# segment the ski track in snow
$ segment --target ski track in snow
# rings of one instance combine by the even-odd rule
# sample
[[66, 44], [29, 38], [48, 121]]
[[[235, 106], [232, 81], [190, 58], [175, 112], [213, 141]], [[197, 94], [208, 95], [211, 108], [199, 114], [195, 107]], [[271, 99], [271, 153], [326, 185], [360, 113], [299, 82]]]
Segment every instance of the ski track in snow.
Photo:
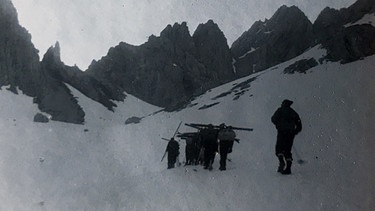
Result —
[[[375, 74], [373, 70], [375, 63], [375, 56], [344, 65], [337, 63], [326, 62], [311, 69], [305, 74], [283, 74], [284, 68], [301, 59], [320, 58], [326, 53], [323, 49], [315, 47], [298, 57], [262, 72], [246, 77], [211, 90], [193, 101], [192, 106], [178, 112], [150, 114], [160, 110], [129, 95], [124, 102], [115, 102], [119, 105], [113, 113], [70, 87], [86, 114], [86, 125], [78, 125], [54, 122], [44, 124], [31, 122], [38, 110], [31, 98], [12, 94], [3, 87], [1, 91], [0, 124], [0, 210], [372, 210], [375, 206], [375, 167], [372, 162], [375, 153], [374, 132], [372, 124], [375, 120], [373, 108], [375, 104]], [[161, 138], [171, 138], [180, 121], [219, 124], [223, 122], [233, 126], [254, 128], [253, 132], [237, 131], [240, 144], [235, 144], [233, 151], [228, 157], [233, 161], [227, 163], [228, 171], [218, 171], [219, 155], [215, 157], [214, 170], [208, 171], [199, 166], [181, 166], [167, 171], [166, 159], [160, 162], [167, 143]], [[300, 114], [304, 129], [295, 139], [295, 147], [298, 153], [307, 163], [301, 165], [297, 163], [296, 152], [291, 176], [286, 176], [276, 173], [277, 160], [274, 154], [276, 131], [269, 119], [285, 97], [296, 102], [291, 106]], [[255, 77], [236, 101], [234, 92], [213, 100], [216, 96], [229, 91], [235, 86]], [[144, 117], [139, 124], [123, 124], [131, 116]], [[184, 142], [180, 141], [180, 161], [184, 160]], [[180, 132], [196, 131], [182, 124]], [[198, 109], [215, 102], [219, 104], [206, 109]]]

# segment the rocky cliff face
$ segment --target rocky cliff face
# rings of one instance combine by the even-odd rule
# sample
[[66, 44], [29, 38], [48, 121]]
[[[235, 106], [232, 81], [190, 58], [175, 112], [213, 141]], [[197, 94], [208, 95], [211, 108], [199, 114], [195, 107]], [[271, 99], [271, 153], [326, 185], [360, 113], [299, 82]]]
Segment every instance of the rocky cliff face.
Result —
[[111, 101], [113, 100], [123, 100], [125, 96], [120, 96], [123, 98], [116, 98], [113, 93], [97, 80], [89, 76], [83, 72], [76, 66], [72, 67], [64, 65], [60, 58], [60, 49], [58, 41], [55, 46], [50, 48], [44, 56], [42, 63], [44, 68], [48, 70], [49, 74], [53, 79], [70, 85], [88, 97], [100, 103], [109, 109], [113, 111], [113, 109], [117, 105]]
[[53, 120], [74, 123], [80, 124], [84, 122], [84, 116], [85, 114], [81, 107], [79, 106], [77, 101], [71, 93], [71, 92], [65, 84], [63, 80], [58, 77], [58, 73], [64, 70], [65, 66], [60, 59], [60, 50], [58, 42], [55, 47], [51, 47], [46, 53], [43, 58], [41, 62], [41, 72], [40, 77], [38, 81], [41, 85], [35, 100], [41, 110], [50, 114], [52, 119]]
[[[53, 77], [55, 69], [53, 66], [59, 58], [59, 54], [55, 54], [52, 52], [47, 52], [46, 57], [42, 63], [39, 62], [38, 52], [31, 42], [31, 37], [27, 30], [19, 25], [15, 8], [9, 0], [0, 0], [0, 25], [1, 29], [6, 29], [0, 31], [0, 87], [5, 86], [9, 86], [11, 91], [17, 94], [19, 89], [25, 94], [34, 98], [34, 103], [38, 103], [38, 108], [42, 111], [50, 114], [53, 121], [54, 120], [75, 123], [83, 123], [84, 119], [84, 113], [63, 82]], [[55, 66], [60, 68], [63, 64], [59, 64]]]
[[239, 76], [247, 75], [264, 69], [290, 59], [300, 54], [311, 46], [321, 43], [328, 52], [326, 59], [332, 61], [351, 62], [375, 53], [375, 43], [373, 38], [375, 33], [375, 29], [373, 25], [369, 24], [355, 24], [355, 22], [361, 19], [364, 15], [374, 13], [375, 11], [375, 4], [373, 0], [359, 0], [348, 8], [339, 10], [326, 8], [321, 12], [316, 21], [312, 24], [302, 12], [295, 6], [289, 7], [283, 6], [274, 14], [270, 20], [260, 21], [257, 22], [237, 40], [232, 45], [231, 50], [236, 61], [235, 64], [236, 70]]
[[[185, 91], [183, 84], [179, 82], [183, 81], [183, 71], [181, 66], [185, 65], [180, 58], [185, 57], [192, 57], [188, 51], [182, 47], [189, 47], [189, 39], [182, 39], [184, 43], [174, 42], [164, 35], [173, 26], [169, 26], [162, 32], [160, 37], [150, 36], [149, 41], [140, 46], [132, 46], [125, 43], [121, 43], [117, 46], [110, 49], [107, 55], [97, 62], [92, 63], [86, 72], [92, 77], [97, 79], [113, 92], [116, 92], [118, 97], [124, 92], [131, 94], [150, 103], [164, 107], [176, 102], [176, 98], [183, 99]], [[177, 30], [180, 26], [176, 25], [173, 27]]]
[[206, 67], [206, 72], [203, 76], [204, 79], [203, 84], [208, 84], [207, 88], [211, 88], [218, 85], [225, 83], [236, 78], [232, 65], [232, 56], [224, 34], [219, 28], [217, 24], [216, 24], [211, 20], [204, 24], [200, 24], [197, 28], [193, 35], [194, 42], [197, 54], [196, 57], [198, 61]]
[[314, 24], [314, 33], [318, 42], [322, 44], [328, 51], [327, 59], [332, 61], [351, 62], [375, 53], [375, 43], [374, 39], [375, 35], [375, 27], [370, 24], [354, 24], [356, 22], [367, 14], [375, 13], [375, 2], [372, 0], [360, 0], [348, 8], [337, 10], [329, 8], [325, 8], [320, 14]]
[[294, 6], [291, 7], [283, 6], [276, 11], [276, 13], [268, 20], [255, 22], [253, 26], [239, 37], [232, 45], [231, 50], [236, 61], [235, 63], [236, 71], [242, 76], [250, 74], [254, 72], [260, 71], [292, 58], [302, 53], [314, 43], [313, 28], [311, 23], [301, 10]]
[[209, 21], [205, 24], [201, 24], [196, 31], [191, 37], [186, 23], [169, 25], [161, 32], [159, 37], [151, 35], [146, 43], [140, 46], [132, 46], [125, 43], [121, 43], [117, 46], [109, 50], [108, 54], [99, 61], [92, 64], [87, 71], [89, 75], [99, 80], [113, 91], [118, 90], [120, 93], [124, 91], [150, 103], [163, 107], [173, 108], [187, 102], [195, 95], [201, 94], [211, 88], [229, 81], [235, 78], [232, 69], [231, 60], [232, 58], [224, 35], [215, 23]]
[[37, 92], [36, 88], [35, 79], [40, 67], [38, 53], [31, 42], [31, 35], [24, 28], [19, 25], [16, 11], [10, 0], [0, 0], [0, 29], [1, 27], [0, 36], [0, 87], [8, 85], [13, 92], [17, 92], [17, 86], [21, 91], [30, 96], [35, 96]]

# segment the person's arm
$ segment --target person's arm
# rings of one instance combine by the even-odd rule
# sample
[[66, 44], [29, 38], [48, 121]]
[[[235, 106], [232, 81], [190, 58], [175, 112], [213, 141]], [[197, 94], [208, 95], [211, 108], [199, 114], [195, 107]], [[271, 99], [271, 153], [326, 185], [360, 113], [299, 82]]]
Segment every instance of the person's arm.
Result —
[[280, 109], [277, 109], [276, 111], [271, 118], [272, 123], [276, 126], [277, 126], [280, 118]]
[[295, 122], [296, 125], [295, 134], [299, 134], [297, 133], [301, 132], [302, 128], [302, 125], [301, 120], [298, 114], [297, 114]]

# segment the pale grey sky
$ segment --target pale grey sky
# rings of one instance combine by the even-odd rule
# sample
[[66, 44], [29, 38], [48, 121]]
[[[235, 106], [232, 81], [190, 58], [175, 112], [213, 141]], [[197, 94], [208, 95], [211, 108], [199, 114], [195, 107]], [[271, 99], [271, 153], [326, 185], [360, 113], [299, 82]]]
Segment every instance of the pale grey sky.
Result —
[[326, 7], [339, 8], [351, 6], [356, 0], [224, 0], [101, 0], [12, 0], [18, 12], [20, 24], [26, 28], [32, 36], [32, 41], [42, 57], [48, 48], [58, 40], [60, 44], [62, 61], [68, 65], [76, 65], [85, 70], [93, 59], [97, 60], [106, 55], [109, 48], [115, 46], [121, 41], [136, 45], [144, 43], [151, 34], [158, 35], [169, 24], [187, 21], [191, 35], [198, 25], [212, 19], [217, 23], [227, 38], [230, 46], [244, 31], [248, 30], [255, 21], [270, 18], [279, 7], [283, 5], [289, 6], [294, 5], [298, 6], [313, 23], [322, 9]]

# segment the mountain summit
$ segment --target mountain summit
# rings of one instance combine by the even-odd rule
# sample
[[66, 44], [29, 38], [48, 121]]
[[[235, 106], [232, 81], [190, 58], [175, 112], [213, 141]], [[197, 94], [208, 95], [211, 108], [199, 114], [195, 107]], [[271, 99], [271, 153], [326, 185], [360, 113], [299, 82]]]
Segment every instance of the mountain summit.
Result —
[[227, 82], [235, 78], [232, 68], [232, 57], [224, 35], [213, 21], [209, 20], [206, 24], [200, 24], [192, 37], [185, 23], [179, 24], [169, 25], [161, 32], [159, 37], [152, 35], [145, 44], [138, 46], [132, 46], [125, 43], [121, 43], [117, 46], [110, 49], [107, 55], [100, 60], [91, 64], [87, 71], [87, 74], [98, 79], [104, 84], [110, 87], [110, 89], [124, 91], [157, 106], [169, 108], [173, 108], [187, 102], [194, 96], [201, 94], [207, 90], [214, 87]]
[[241, 76], [246, 75], [263, 70], [270, 67], [297, 56], [304, 52], [308, 48], [314, 45], [314, 37], [312, 24], [301, 10], [295, 6], [289, 7], [284, 5], [278, 9], [271, 19], [263, 21], [258, 21], [247, 31], [240, 36], [232, 45], [231, 50], [236, 61], [235, 63], [236, 69]]

